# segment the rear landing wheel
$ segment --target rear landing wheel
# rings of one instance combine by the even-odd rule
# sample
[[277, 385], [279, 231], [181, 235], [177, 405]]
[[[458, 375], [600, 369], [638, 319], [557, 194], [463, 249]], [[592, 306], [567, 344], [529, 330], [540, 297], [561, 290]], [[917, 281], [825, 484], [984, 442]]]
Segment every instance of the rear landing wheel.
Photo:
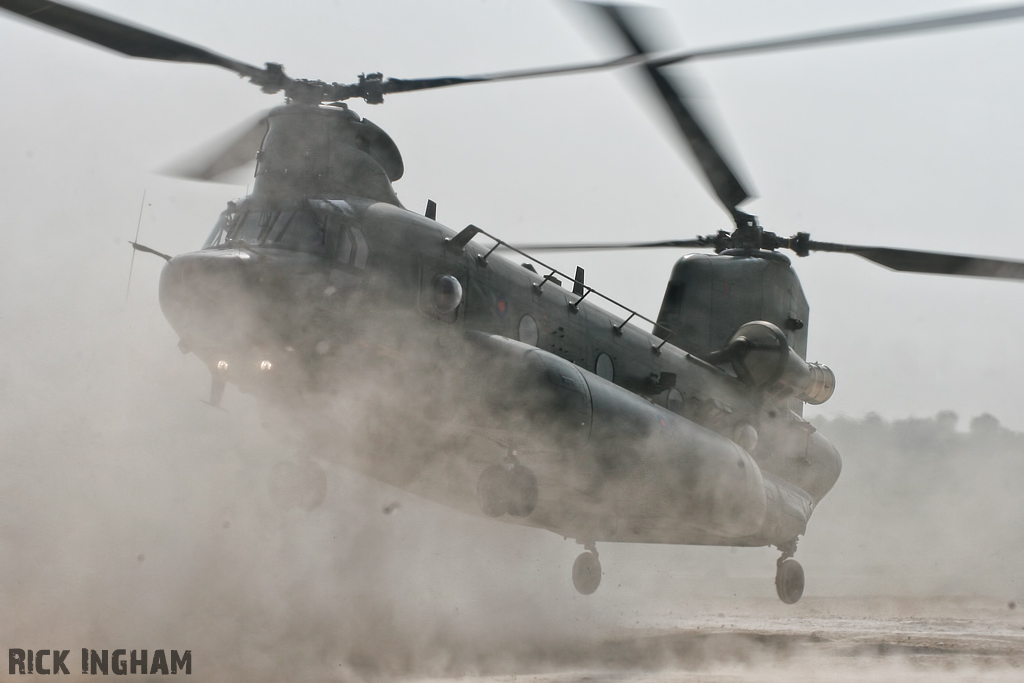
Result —
[[600, 585], [602, 573], [598, 557], [595, 552], [588, 551], [580, 554], [575, 560], [572, 571], [572, 578], [574, 586], [578, 592], [584, 595], [589, 595], [595, 592]]
[[794, 604], [800, 600], [804, 589], [805, 578], [802, 566], [793, 558], [780, 559], [777, 565], [777, 572], [775, 582], [778, 596], [785, 604]]

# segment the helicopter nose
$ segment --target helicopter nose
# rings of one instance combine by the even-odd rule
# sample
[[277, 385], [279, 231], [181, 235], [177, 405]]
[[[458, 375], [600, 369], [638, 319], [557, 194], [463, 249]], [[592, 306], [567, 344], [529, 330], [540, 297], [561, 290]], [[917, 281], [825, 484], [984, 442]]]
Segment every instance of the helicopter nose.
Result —
[[255, 331], [255, 313], [248, 285], [251, 254], [238, 250], [208, 250], [175, 256], [165, 265], [160, 277], [159, 298], [162, 311], [170, 324], [190, 348], [232, 349], [251, 342]]

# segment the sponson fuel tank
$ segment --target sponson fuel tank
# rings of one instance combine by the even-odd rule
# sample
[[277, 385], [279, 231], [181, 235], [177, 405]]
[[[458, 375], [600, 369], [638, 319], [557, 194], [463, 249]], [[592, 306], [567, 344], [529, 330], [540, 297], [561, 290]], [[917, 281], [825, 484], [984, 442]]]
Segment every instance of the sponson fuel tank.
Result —
[[726, 438], [649, 402], [551, 353], [500, 336], [470, 333], [489, 365], [478, 393], [476, 419], [486, 421], [508, 433], [517, 433], [550, 451], [572, 451], [571, 476], [563, 477], [624, 519], [664, 517], [675, 519], [677, 523], [723, 537], [738, 538], [753, 536], [764, 526], [766, 512], [766, 493], [761, 471], [748, 453]]

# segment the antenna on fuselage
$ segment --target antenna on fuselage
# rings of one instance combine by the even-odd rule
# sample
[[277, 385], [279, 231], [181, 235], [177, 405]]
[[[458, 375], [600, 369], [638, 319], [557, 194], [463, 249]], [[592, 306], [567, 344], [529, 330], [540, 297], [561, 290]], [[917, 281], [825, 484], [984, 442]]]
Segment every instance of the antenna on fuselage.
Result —
[[128, 280], [126, 291], [126, 303], [127, 303], [130, 291], [130, 287], [132, 276], [135, 256], [137, 249], [133, 246], [138, 243], [139, 234], [141, 226], [141, 220], [144, 210], [145, 205], [146, 189], [144, 189], [137, 224], [137, 228], [135, 238], [132, 243], [133, 247]]

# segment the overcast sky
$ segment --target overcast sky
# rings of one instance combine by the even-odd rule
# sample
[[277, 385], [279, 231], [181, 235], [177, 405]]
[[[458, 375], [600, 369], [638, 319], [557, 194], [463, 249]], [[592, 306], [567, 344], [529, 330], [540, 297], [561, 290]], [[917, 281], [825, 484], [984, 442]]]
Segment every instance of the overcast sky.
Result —
[[[208, 185], [160, 177], [154, 171], [279, 100], [217, 68], [131, 60], [0, 15], [0, 56], [4, 88], [0, 150], [4, 248], [0, 253], [0, 340], [6, 349], [5, 372], [23, 379], [69, 359], [156, 349], [174, 358], [176, 337], [160, 316], [156, 293], [161, 260], [138, 256], [130, 299], [124, 303], [130, 253], [142, 192], [147, 192], [140, 242], [173, 254], [198, 248], [227, 200], [245, 194], [245, 185]], [[776, 233], [810, 232], [815, 239], [1024, 258], [1024, 222], [1016, 209], [1024, 175], [1024, 20], [903, 38], [700, 62], [685, 70], [737, 165], [761, 198], [745, 205]], [[685, 238], [731, 228], [634, 72], [455, 88], [390, 97], [382, 107], [353, 103], [355, 109], [388, 130], [403, 152], [407, 171], [395, 188], [408, 209], [421, 212], [428, 197], [439, 202], [438, 219], [457, 230], [470, 221], [513, 242]], [[815, 414], [860, 416], [871, 410], [891, 418], [953, 410], [965, 418], [990, 411], [1009, 426], [1024, 430], [1024, 366], [1019, 361], [1024, 325], [1024, 283], [893, 273], [852, 256], [819, 254], [795, 263], [811, 305], [809, 357], [835, 368], [837, 394]], [[529, 0], [367, 2], [321, 1], [303, 3], [94, 0], [83, 4], [254, 64], [277, 60], [292, 76], [351, 82], [362, 71], [398, 77], [463, 75], [592, 59], [615, 52], [563, 4]], [[993, 5], [989, 3], [897, 0], [857, 2], [721, 0], [665, 3], [672, 39], [692, 47]], [[672, 264], [682, 253], [655, 251], [629, 254], [565, 254], [548, 258], [564, 270], [583, 264], [590, 284], [654, 317]], [[183, 365], [182, 381], [166, 391], [203, 393], [202, 368]], [[112, 327], [127, 331], [115, 349], [100, 331]]]

